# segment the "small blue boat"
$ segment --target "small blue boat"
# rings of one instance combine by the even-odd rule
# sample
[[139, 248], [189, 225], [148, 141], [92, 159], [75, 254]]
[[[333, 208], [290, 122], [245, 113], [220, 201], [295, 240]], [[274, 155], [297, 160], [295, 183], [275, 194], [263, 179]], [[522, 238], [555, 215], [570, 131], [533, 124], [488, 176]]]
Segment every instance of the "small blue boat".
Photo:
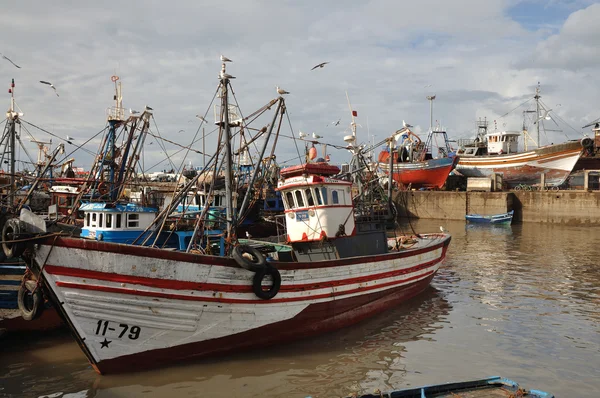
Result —
[[516, 397], [539, 398], [554, 398], [553, 394], [537, 390], [528, 390], [520, 387], [518, 383], [508, 379], [496, 376], [484, 379], [462, 382], [454, 382], [386, 392], [364, 395], [359, 398], [401, 398], [409, 397], [413, 398], [444, 397], [467, 397], [471, 398], [496, 397]]
[[500, 214], [490, 215], [469, 214], [465, 216], [467, 222], [470, 223], [501, 224], [510, 225], [512, 222], [514, 212], [512, 209], [510, 212]]

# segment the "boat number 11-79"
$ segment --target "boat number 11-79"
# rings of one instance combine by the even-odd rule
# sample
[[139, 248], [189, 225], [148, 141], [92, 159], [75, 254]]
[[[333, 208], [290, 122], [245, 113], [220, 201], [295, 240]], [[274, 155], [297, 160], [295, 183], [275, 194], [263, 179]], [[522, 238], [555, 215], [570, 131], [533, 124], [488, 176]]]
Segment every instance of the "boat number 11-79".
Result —
[[134, 340], [138, 339], [141, 329], [139, 326], [131, 326], [127, 324], [121, 323], [116, 326], [116, 324], [106, 320], [98, 320], [96, 329], [94, 334], [104, 336], [109, 332], [114, 332], [118, 334], [118, 338], [123, 338], [126, 334], [129, 339]]

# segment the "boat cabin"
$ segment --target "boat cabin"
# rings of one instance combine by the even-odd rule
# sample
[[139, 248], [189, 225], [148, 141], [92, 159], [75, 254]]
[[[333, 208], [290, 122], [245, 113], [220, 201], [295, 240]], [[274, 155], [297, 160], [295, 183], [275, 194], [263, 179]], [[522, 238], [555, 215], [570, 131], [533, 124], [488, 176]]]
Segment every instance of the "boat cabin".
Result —
[[50, 205], [57, 205], [56, 209], [58, 214], [65, 216], [67, 216], [71, 214], [75, 206], [75, 204], [78, 194], [78, 188], [76, 187], [64, 185], [55, 185], [49, 188], [50, 200]]
[[501, 132], [487, 133], [487, 150], [488, 154], [492, 155], [499, 154], [503, 154], [518, 153], [518, 139], [521, 134], [520, 132], [512, 131], [503, 131]]
[[330, 177], [339, 173], [340, 168], [324, 163], [308, 163], [283, 169], [280, 172], [282, 180], [279, 181], [277, 189], [281, 194], [283, 201], [287, 232], [287, 239], [288, 243], [301, 242], [312, 242], [324, 239], [333, 239], [344, 236], [352, 236], [356, 234], [353, 203], [351, 193], [352, 182], [340, 180]]
[[100, 202], [98, 203], [85, 203], [78, 209], [84, 213], [84, 224], [82, 228], [81, 237], [103, 241], [118, 243], [132, 243], [154, 220], [158, 209], [139, 206], [132, 203], [111, 205], [107, 203]]

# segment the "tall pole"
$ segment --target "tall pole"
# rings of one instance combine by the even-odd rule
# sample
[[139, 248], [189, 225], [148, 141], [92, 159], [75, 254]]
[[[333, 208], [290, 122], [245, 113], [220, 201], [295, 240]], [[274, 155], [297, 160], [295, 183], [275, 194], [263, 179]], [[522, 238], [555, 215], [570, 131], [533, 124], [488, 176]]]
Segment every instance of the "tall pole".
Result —
[[539, 97], [540, 99], [539, 90], [539, 83], [538, 81], [538, 85], [536, 88], [536, 93], [534, 97], [536, 101], [536, 115], [537, 123], [536, 121], [537, 139], [537, 146], [540, 147], [540, 129], [539, 127], [541, 119], [540, 118], [540, 112]]
[[15, 110], [14, 90], [15, 86], [14, 79], [12, 79], [10, 88], [11, 98], [10, 108], [7, 114], [8, 121], [9, 125], [8, 129], [10, 150], [9, 152], [10, 156], [10, 192], [8, 201], [10, 206], [13, 206], [14, 197], [16, 190], [16, 175], [15, 177], [16, 170], [15, 147], [16, 125], [16, 121], [19, 117], [19, 115]]
[[202, 143], [203, 161], [203, 170], [206, 166], [206, 159], [205, 142], [205, 129], [203, 126], [202, 135]]
[[225, 71], [226, 66], [224, 62], [222, 65], [221, 79], [222, 93], [221, 123], [223, 124], [224, 132], [223, 138], [224, 142], [226, 159], [225, 157], [226, 167], [225, 178], [226, 200], [227, 235], [228, 239], [234, 236], [233, 229], [234, 210], [233, 206], [232, 189], [233, 178], [232, 173], [232, 161], [231, 138], [229, 121], [228, 102], [228, 89], [229, 79]]
[[434, 101], [436, 97], [434, 94], [433, 96], [429, 96], [425, 97], [430, 101], [430, 131], [433, 131], [433, 99]]

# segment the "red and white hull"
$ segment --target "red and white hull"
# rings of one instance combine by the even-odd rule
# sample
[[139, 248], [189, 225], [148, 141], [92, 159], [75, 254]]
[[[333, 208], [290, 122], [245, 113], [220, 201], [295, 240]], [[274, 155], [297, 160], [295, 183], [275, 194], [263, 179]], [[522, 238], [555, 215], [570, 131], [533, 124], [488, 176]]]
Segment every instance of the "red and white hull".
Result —
[[467, 177], [486, 177], [494, 173], [503, 173], [503, 181], [510, 187], [522, 184], [530, 185], [540, 183], [541, 174], [545, 174], [545, 181], [547, 186], [557, 186], [563, 183], [569, 175], [582, 154], [583, 148], [579, 141], [566, 142], [568, 143], [552, 145], [521, 153], [470, 157], [461, 156], [456, 168], [458, 172]]
[[[415, 189], [424, 188], [442, 188], [447, 180], [449, 174], [457, 165], [459, 158], [455, 156], [436, 159], [431, 159], [423, 161], [407, 162], [397, 162], [393, 163], [393, 180], [402, 186], [410, 186]], [[384, 162], [380, 162], [379, 166], [385, 173], [389, 175], [389, 164]]]
[[391, 307], [417, 294], [427, 287], [445, 257], [451, 236], [444, 234], [423, 235], [411, 248], [382, 255], [303, 263], [272, 262], [281, 274], [281, 288], [274, 298], [264, 301], [253, 294], [252, 287], [254, 273], [237, 266], [234, 259], [174, 252], [157, 249], [70, 238], [49, 239], [38, 245], [34, 255], [35, 262], [41, 268], [46, 287], [96, 370], [101, 373], [109, 373], [133, 371], [167, 362], [287, 341], [347, 326]]

